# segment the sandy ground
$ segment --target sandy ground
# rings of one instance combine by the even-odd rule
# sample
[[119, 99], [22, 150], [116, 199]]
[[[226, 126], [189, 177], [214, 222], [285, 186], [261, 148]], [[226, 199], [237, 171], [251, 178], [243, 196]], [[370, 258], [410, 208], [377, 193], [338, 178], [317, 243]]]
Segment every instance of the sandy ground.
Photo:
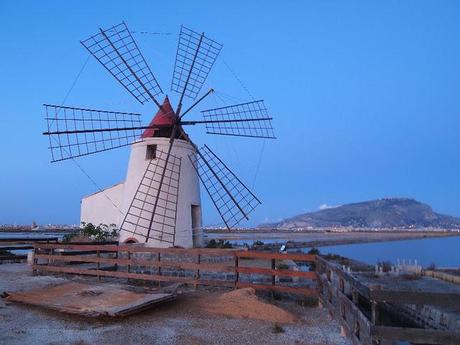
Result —
[[[243, 318], [221, 315], [225, 307], [216, 307], [228, 300], [228, 295], [222, 297], [225, 292], [219, 291], [200, 290], [180, 295], [176, 301], [162, 305], [144, 312], [124, 318], [106, 320], [82, 318], [13, 303], [7, 304], [0, 298], [0, 344], [54, 344], [73, 344], [77, 345], [92, 344], [275, 344], [350, 344], [347, 340], [341, 336], [338, 324], [330, 320], [325, 309], [317, 308], [307, 308], [290, 301], [276, 302], [277, 306], [294, 316], [290, 322], [282, 325], [284, 333], [273, 333], [273, 322], [253, 319], [250, 312]], [[29, 267], [23, 264], [0, 264], [0, 291], [21, 291], [29, 289], [56, 285], [68, 280], [51, 276], [32, 276]]]

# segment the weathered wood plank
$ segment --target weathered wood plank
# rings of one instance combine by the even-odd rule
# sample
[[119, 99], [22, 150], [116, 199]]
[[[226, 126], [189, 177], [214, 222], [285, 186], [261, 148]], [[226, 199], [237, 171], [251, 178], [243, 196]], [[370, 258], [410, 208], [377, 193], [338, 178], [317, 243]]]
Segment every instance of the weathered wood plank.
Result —
[[233, 281], [225, 281], [215, 280], [211, 281], [207, 280], [197, 280], [192, 278], [172, 276], [144, 274], [128, 272], [110, 271], [84, 269], [69, 267], [62, 267], [43, 265], [33, 265], [34, 270], [58, 273], [66, 273], [96, 276], [102, 276], [120, 278], [124, 278], [154, 281], [160, 281], [177, 282], [186, 284], [207, 285], [229, 287], [233, 287], [234, 283]]
[[46, 249], [61, 249], [85, 251], [96, 251], [98, 250], [126, 252], [137, 253], [135, 252], [156, 253], [169, 253], [174, 254], [195, 255], [199, 254], [217, 256], [233, 256], [236, 250], [232, 249], [221, 249], [199, 248], [186, 249], [180, 248], [161, 248], [149, 247], [134, 245], [99, 245], [91, 244], [87, 245], [83, 244], [76, 245], [72, 244], [64, 244], [60, 243], [56, 244], [41, 243], [39, 244], [34, 244], [35, 248]]
[[325, 270], [330, 270], [340, 277], [346, 281], [364, 297], [368, 299], [370, 298], [370, 289], [356, 278], [345, 272], [340, 268], [333, 264], [318, 256], [317, 260], [320, 265], [324, 266]]
[[397, 327], [379, 326], [373, 326], [371, 329], [372, 336], [378, 339], [384, 339], [390, 341], [406, 341], [414, 343], [435, 344], [456, 345], [460, 344], [460, 333], [456, 332], [428, 329], [421, 329]]
[[381, 301], [397, 303], [410, 304], [432, 305], [450, 307], [460, 307], [460, 294], [452, 293], [434, 292], [412, 291], [390, 290], [370, 290], [370, 299], [376, 301]]
[[203, 271], [226, 272], [234, 272], [234, 266], [222, 264], [199, 263], [163, 261], [152, 260], [129, 258], [131, 259], [112, 258], [108, 258], [92, 256], [65, 256], [41, 254], [38, 254], [34, 256], [38, 259], [42, 259], [66, 262], [102, 263], [111, 264], [115, 265], [115, 264], [127, 266], [128, 265], [133, 265], [151, 267], [172, 268], [187, 269], [194, 270], [199, 269]]

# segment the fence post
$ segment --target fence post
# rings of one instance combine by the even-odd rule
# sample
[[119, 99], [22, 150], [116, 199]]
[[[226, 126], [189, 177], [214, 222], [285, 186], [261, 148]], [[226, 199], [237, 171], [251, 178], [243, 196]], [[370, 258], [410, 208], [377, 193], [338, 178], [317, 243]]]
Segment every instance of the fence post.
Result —
[[379, 317], [379, 314], [378, 305], [376, 301], [371, 301], [371, 321], [373, 325], [377, 325]]
[[[199, 281], [200, 279], [200, 271], [199, 266], [201, 262], [201, 254], [198, 254], [197, 257], [197, 261], [198, 267], [196, 275], [196, 280]], [[195, 290], [196, 288], [198, 284], [195, 284]]]
[[[158, 259], [158, 275], [162, 276], [161, 260], [161, 252], [158, 252], [157, 261]], [[159, 280], [158, 283], [158, 287], [161, 288], [161, 280]]]
[[[97, 275], [99, 282], [100, 280], [101, 279], [99, 273], [100, 267], [100, 263], [98, 260], [97, 265], [97, 273], [98, 273]], [[97, 257], [99, 260], [100, 256], [100, 250], [97, 250]]]
[[35, 276], [38, 272], [38, 270], [36, 269], [38, 262], [37, 256], [38, 252], [38, 246], [36, 242], [34, 245], [34, 249], [33, 266], [33, 273]]
[[239, 287], [238, 286], [239, 278], [239, 273], [238, 269], [239, 265], [239, 258], [237, 253], [234, 253], [235, 259], [235, 288]]
[[356, 306], [359, 302], [359, 296], [358, 291], [354, 288], [352, 286], [352, 301]]
[[[275, 270], [276, 268], [276, 259], [272, 259], [271, 262], [271, 266], [272, 270]], [[272, 285], [275, 286], [276, 278], [276, 277], [273, 273], [272, 278]]]
[[117, 245], [117, 249], [115, 253], [115, 259], [117, 259], [117, 260], [114, 266], [115, 267], [115, 271], [118, 271], [118, 264], [119, 252], [118, 247]]

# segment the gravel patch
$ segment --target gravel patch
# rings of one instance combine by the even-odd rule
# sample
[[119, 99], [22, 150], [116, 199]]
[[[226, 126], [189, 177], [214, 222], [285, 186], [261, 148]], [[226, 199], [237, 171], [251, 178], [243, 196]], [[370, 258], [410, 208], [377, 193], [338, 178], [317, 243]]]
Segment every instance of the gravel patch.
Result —
[[[177, 300], [128, 317], [116, 319], [88, 319], [18, 304], [0, 302], [0, 344], [9, 345], [39, 344], [60, 345], [66, 344], [80, 345], [93, 344], [97, 345], [156, 344], [186, 345], [207, 344], [270, 344], [349, 345], [349, 341], [340, 335], [340, 326], [335, 322], [330, 320], [326, 310], [319, 308], [305, 308], [293, 302], [281, 301], [274, 304], [296, 315], [296, 322], [282, 325], [283, 333], [273, 333], [273, 323], [261, 320], [234, 318], [213, 314], [196, 308], [196, 299], [219, 293], [215, 291], [197, 290], [181, 294]], [[28, 266], [24, 264], [0, 264], [0, 294], [4, 291], [20, 291], [59, 284], [70, 280], [52, 276], [33, 276]]]

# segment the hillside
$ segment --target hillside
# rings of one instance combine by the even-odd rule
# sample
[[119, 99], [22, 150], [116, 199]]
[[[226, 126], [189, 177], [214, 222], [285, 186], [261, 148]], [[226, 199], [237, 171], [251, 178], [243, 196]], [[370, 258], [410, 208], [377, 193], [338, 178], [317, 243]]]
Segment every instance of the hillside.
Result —
[[283, 229], [306, 228], [348, 227], [359, 228], [425, 228], [429, 227], [451, 229], [460, 229], [460, 218], [444, 215], [434, 212], [430, 206], [412, 199], [406, 198], [386, 198], [376, 200], [354, 203], [303, 214], [289, 218], [277, 223], [263, 224], [259, 227], [266, 228], [278, 228]]

